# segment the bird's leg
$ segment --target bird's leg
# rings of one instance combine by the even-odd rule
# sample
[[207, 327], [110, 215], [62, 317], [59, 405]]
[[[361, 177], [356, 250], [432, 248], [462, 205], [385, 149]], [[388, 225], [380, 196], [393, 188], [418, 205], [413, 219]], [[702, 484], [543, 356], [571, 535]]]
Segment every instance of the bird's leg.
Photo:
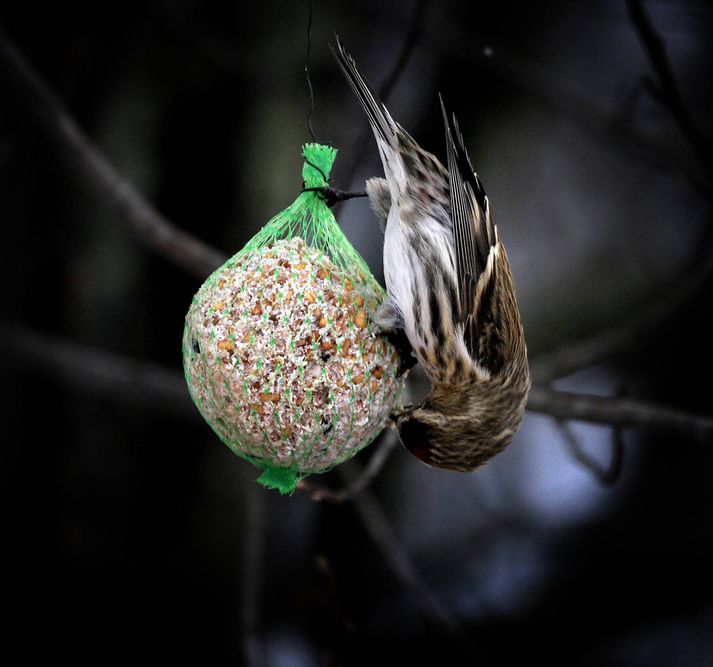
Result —
[[388, 293], [375, 314], [373, 320], [381, 330], [379, 335], [383, 336], [398, 350], [400, 357], [400, 364], [398, 370], [399, 375], [404, 373], [415, 365], [417, 361], [413, 354], [413, 349], [404, 330], [405, 324], [402, 314], [398, 307]]
[[384, 336], [399, 352], [400, 360], [399, 366], [397, 371], [398, 375], [402, 375], [416, 365], [417, 360], [413, 354], [413, 349], [407, 336], [403, 329], [390, 329], [386, 331], [382, 331], [380, 335]]

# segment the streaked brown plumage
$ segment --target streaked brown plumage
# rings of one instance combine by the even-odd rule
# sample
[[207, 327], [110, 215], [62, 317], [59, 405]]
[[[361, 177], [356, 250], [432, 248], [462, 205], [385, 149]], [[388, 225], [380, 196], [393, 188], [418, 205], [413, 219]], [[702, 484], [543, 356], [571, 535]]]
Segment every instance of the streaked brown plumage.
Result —
[[455, 117], [451, 126], [442, 101], [447, 147], [447, 171], [433, 155], [423, 150], [390, 115], [338, 40], [335, 55], [363, 107], [375, 135], [386, 178], [367, 181], [367, 191], [375, 211], [385, 223], [384, 270], [388, 297], [379, 314], [379, 322], [385, 331], [403, 329], [433, 388], [421, 405], [403, 410], [395, 420], [402, 442], [409, 451], [427, 464], [459, 471], [473, 470], [501, 451], [511, 440], [521, 424], [530, 383], [526, 347], [508, 259], [491, 216], [489, 201], [469, 159]]

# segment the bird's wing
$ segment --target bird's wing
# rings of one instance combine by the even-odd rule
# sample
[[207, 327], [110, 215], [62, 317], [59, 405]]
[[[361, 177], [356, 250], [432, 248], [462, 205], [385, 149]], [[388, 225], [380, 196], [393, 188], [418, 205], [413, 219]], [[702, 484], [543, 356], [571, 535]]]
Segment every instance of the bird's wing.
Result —
[[446, 135], [450, 205], [453, 229], [460, 312], [459, 320], [464, 326], [464, 334], [466, 346], [472, 358], [490, 371], [495, 371], [495, 350], [499, 345], [495, 337], [497, 333], [497, 304], [494, 296], [497, 265], [498, 242], [497, 233], [491, 217], [488, 200], [482, 185], [474, 171], [469, 158], [455, 116], [451, 127], [443, 102], [441, 98]]

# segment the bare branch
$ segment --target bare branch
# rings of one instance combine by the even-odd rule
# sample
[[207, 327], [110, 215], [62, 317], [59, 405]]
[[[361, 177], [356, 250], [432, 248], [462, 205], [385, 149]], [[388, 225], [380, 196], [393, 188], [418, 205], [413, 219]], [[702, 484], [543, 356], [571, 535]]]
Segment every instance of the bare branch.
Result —
[[[370, 490], [366, 489], [353, 498], [357, 512], [372, 541], [376, 544], [390, 569], [405, 590], [409, 592], [413, 600], [425, 616], [436, 625], [450, 629], [455, 629], [455, 622], [448, 611], [442, 605], [425, 582], [395, 534], [376, 496]], [[348, 487], [356, 483], [362, 473], [355, 461], [348, 461], [337, 468]]]
[[301, 480], [298, 484], [298, 489], [309, 494], [311, 499], [315, 501], [325, 501], [337, 504], [353, 499], [362, 492], [375, 478], [380, 472], [398, 442], [398, 438], [391, 429], [382, 433], [381, 439], [368, 463], [350, 483], [336, 490], [326, 488], [307, 480]]
[[641, 0], [626, 0], [630, 19], [635, 29], [656, 77], [657, 81], [647, 79], [647, 86], [657, 100], [670, 111], [674, 119], [694, 151], [705, 166], [709, 173], [713, 173], [713, 155], [710, 142], [699, 129], [690, 111], [684, 102], [667, 53], [665, 41], [657, 31], [645, 9]]
[[6, 76], [21, 102], [42, 131], [59, 147], [73, 175], [82, 183], [91, 187], [100, 199], [112, 205], [141, 243], [197, 277], [204, 278], [225, 261], [223, 254], [190, 234], [179, 229], [154, 208], [133, 185], [119, 175], [103, 155], [90, 141], [64, 109], [59, 101], [0, 28], [0, 73]]
[[577, 436], [573, 431], [570, 423], [559, 419], [553, 419], [565, 443], [575, 459], [597, 479], [602, 485], [609, 486], [614, 484], [620, 476], [623, 464], [624, 449], [621, 427], [612, 428], [612, 453], [611, 460], [608, 466], [603, 466], [583, 449]]
[[[379, 97], [386, 104], [395, 86], [405, 70], [407, 65], [420, 38], [423, 26], [423, 20], [428, 7], [428, 0], [415, 0], [415, 4], [410, 18], [408, 31], [405, 37], [400, 51], [391, 71], [378, 90]], [[351, 168], [347, 171], [344, 177], [347, 184], [352, 182], [358, 168], [363, 162], [371, 134], [371, 129], [366, 125], [356, 143], [355, 156], [351, 164]]]
[[190, 419], [197, 422], [201, 418], [192, 404], [181, 372], [148, 362], [132, 359], [128, 357], [45, 334], [21, 325], [10, 326], [2, 325], [0, 329], [0, 339], [4, 352], [0, 357], [0, 363], [4, 367], [15, 367], [24, 374], [33, 371], [72, 387], [90, 391], [94, 395], [138, 408]]
[[[679, 309], [698, 295], [708, 279], [713, 275], [713, 254], [704, 252], [702, 257], [672, 281], [672, 285], [667, 290], [658, 290], [650, 303], [621, 323], [573, 343], [561, 345], [551, 352], [539, 355], [531, 361], [531, 372], [536, 382], [543, 384], [593, 366], [606, 360], [616, 353], [632, 346], [656, 329]], [[710, 241], [706, 240], [702, 245], [709, 246]]]
[[[93, 394], [146, 409], [150, 409], [198, 421], [199, 415], [188, 397], [182, 372], [36, 332], [26, 326], [0, 326], [0, 342], [5, 346], [6, 354], [0, 357], [0, 365], [20, 368], [25, 372], [29, 369], [38, 370], [72, 386], [91, 390]], [[646, 428], [666, 428], [694, 435], [702, 440], [709, 440], [713, 435], [713, 417], [692, 414], [686, 411], [628, 398], [605, 397], [564, 392], [534, 385], [530, 393], [527, 409], [562, 419], [569, 419], [621, 426], [636, 426]], [[388, 447], [382, 456], [388, 456]], [[377, 460], [374, 469], [381, 464]]]
[[244, 664], [248, 667], [259, 667], [264, 663], [263, 649], [258, 632], [260, 624], [261, 605], [264, 577], [264, 551], [267, 515], [264, 490], [256, 484], [247, 481], [242, 487], [245, 495], [244, 526], [242, 549], [241, 595], [239, 612], [241, 620], [241, 650]]
[[533, 385], [526, 408], [531, 411], [545, 414], [561, 419], [567, 419], [612, 425], [621, 427], [632, 426], [647, 428], [667, 428], [687, 433], [705, 442], [713, 440], [713, 417], [696, 415], [680, 410], [638, 400], [618, 397], [606, 397], [569, 393]]

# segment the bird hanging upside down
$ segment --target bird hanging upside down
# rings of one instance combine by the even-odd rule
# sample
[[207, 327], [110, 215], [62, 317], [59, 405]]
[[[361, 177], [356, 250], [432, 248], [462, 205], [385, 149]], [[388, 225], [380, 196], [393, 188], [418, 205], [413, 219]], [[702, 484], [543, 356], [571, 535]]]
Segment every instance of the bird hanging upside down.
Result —
[[433, 388], [419, 406], [404, 408], [395, 418], [401, 442], [411, 453], [429, 465], [460, 471], [472, 471], [508, 446], [522, 421], [530, 383], [525, 341], [507, 256], [492, 219], [489, 201], [469, 159], [454, 116], [451, 125], [441, 100], [446, 135], [447, 171], [435, 156], [423, 150], [391, 116], [337, 38], [335, 56], [363, 107], [375, 136], [386, 177], [367, 180], [367, 191], [374, 210], [385, 224], [384, 267], [387, 297], [376, 318], [384, 332], [404, 331]]

